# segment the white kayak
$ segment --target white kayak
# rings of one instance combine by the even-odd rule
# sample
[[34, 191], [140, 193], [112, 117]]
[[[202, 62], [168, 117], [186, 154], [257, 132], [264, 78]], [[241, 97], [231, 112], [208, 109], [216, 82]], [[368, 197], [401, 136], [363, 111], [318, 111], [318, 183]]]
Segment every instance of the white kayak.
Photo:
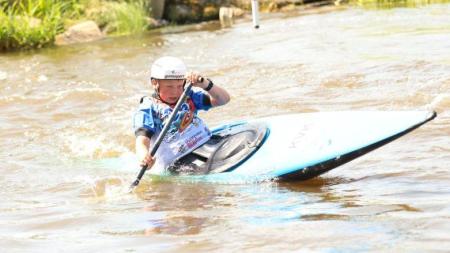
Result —
[[210, 142], [174, 164], [170, 169], [171, 175], [181, 178], [197, 179], [240, 178], [259, 180], [270, 180], [274, 179], [291, 180], [305, 180], [315, 177], [365, 154], [406, 134], [436, 117], [436, 112], [422, 111], [345, 111], [343, 112], [324, 112], [295, 114], [276, 116], [226, 124], [213, 129], [213, 137]]

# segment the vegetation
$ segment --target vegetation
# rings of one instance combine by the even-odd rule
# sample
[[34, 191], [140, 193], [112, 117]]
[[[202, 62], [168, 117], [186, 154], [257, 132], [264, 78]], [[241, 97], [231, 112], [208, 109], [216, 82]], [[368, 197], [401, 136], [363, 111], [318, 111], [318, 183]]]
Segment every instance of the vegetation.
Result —
[[146, 5], [144, 1], [140, 0], [140, 1], [125, 2], [125, 1], [105, 2], [96, 5], [92, 5], [92, 0], [88, 10], [87, 9], [86, 17], [95, 21], [103, 29], [108, 33], [113, 34], [120, 35], [136, 33], [144, 31], [148, 25], [146, 10], [150, 9]]
[[2, 0], [0, 7], [0, 50], [5, 50], [17, 48], [24, 48], [39, 47], [51, 43], [57, 33], [63, 29], [61, 18], [64, 8], [63, 4], [50, 0], [38, 0], [36, 1], [28, 0], [16, 2]]
[[133, 1], [117, 0], [115, 1], [99, 0], [0, 0], [0, 51], [20, 49], [37, 48], [52, 44], [56, 35], [63, 32], [65, 28], [77, 22], [90, 19], [96, 21], [107, 33], [120, 35], [140, 32], [146, 29], [148, 25], [147, 10], [150, 9], [146, 5], [147, 1], [141, 0]]
[[[141, 32], [149, 28], [149, 23], [150, 0], [0, 0], [0, 52], [19, 49], [39, 48], [44, 46], [53, 44], [56, 35], [64, 32], [66, 28], [81, 21], [88, 20], [94, 20], [103, 32], [114, 35], [121, 35]], [[414, 7], [426, 4], [450, 2], [450, 0], [328, 0], [334, 4], [348, 3], [372, 9], [400, 7]], [[196, 0], [172, 0], [172, 4], [181, 3], [185, 6], [190, 4], [196, 7], [189, 12], [191, 16], [189, 22], [193, 21], [192, 17], [197, 17], [203, 6], [214, 4], [220, 6], [221, 1], [213, 0], [207, 0], [203, 2]], [[288, 5], [297, 5], [299, 1], [289, 0], [282, 1], [272, 0], [260, 0], [262, 10], [273, 11]], [[236, 1], [231, 2], [242, 2], [242, 8], [249, 10], [251, 1]], [[300, 3], [309, 3], [322, 0], [307, 0]], [[182, 15], [183, 12], [171, 15]], [[223, 0], [225, 4], [231, 1]]]

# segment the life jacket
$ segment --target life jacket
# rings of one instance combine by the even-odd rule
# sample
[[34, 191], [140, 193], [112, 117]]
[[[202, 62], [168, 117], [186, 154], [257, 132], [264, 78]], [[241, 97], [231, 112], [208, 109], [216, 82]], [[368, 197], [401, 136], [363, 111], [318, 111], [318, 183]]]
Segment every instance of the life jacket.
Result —
[[[182, 105], [159, 147], [155, 155], [155, 163], [150, 171], [152, 173], [159, 174], [163, 174], [172, 163], [178, 159], [190, 153], [208, 141], [211, 136], [211, 132], [203, 121], [197, 115], [197, 110], [194, 103], [191, 98], [189, 98]], [[167, 121], [172, 111], [169, 105], [163, 103], [156, 98], [152, 97], [153, 102], [158, 111], [158, 114], [161, 118], [161, 122]], [[164, 125], [163, 122], [160, 129], [151, 136], [151, 146], [154, 145]]]

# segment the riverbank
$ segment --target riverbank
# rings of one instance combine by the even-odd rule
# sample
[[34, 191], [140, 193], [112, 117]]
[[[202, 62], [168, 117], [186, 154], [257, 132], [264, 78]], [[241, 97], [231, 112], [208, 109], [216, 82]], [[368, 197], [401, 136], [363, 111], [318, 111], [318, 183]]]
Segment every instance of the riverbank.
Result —
[[[0, 0], [0, 52], [38, 48], [55, 45], [63, 45], [91, 41], [101, 39], [107, 36], [116, 36], [140, 33], [149, 30], [169, 25], [192, 23], [214, 20], [221, 20], [224, 25], [228, 25], [230, 20], [244, 16], [251, 12], [251, 0], [207, 0], [203, 1], [189, 0], [160, 0], [156, 1], [144, 0], [71, 0], [67, 1], [49, 0]], [[413, 0], [402, 1], [396, 0], [383, 1], [379, 0], [305, 0], [260, 0], [260, 11], [266, 12], [289, 11], [307, 5], [318, 6], [335, 4], [336, 5], [351, 3], [370, 8], [388, 8], [398, 6], [417, 6], [431, 1]], [[439, 0], [434, 2], [446, 2], [449, 0]]]
[[[88, 41], [100, 38], [107, 35], [120, 35], [136, 33], [144, 31], [149, 28], [150, 24], [149, 18], [150, 1], [143, 0], [133, 1], [79, 0], [59, 1], [55, 0], [0, 0], [0, 51], [8, 51], [20, 49], [27, 49], [44, 47], [55, 44], [59, 40], [58, 36], [68, 32], [72, 32], [72, 36], [82, 37], [74, 40], [76, 42]], [[95, 24], [95, 29], [89, 26], [83, 25], [77, 28], [77, 26], [86, 22], [91, 22], [87, 24]], [[92, 31], [96, 30], [97, 34]]]

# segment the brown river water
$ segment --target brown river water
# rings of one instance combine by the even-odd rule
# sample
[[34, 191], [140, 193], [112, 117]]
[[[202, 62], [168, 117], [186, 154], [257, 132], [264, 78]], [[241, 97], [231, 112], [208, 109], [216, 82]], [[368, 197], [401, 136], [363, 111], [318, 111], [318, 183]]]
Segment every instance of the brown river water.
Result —
[[[113, 38], [93, 43], [0, 55], [0, 252], [334, 252], [449, 252], [450, 242], [450, 4], [383, 10], [368, 10], [349, 8], [313, 12], [306, 15], [296, 12], [263, 16], [260, 30], [253, 30], [250, 20], [241, 21], [230, 28], [221, 29], [217, 23], [167, 28], [140, 36]], [[306, 182], [232, 182], [226, 183], [184, 182], [148, 177], [132, 195], [126, 192], [138, 171], [133, 158], [132, 116], [140, 97], [152, 92], [148, 83], [150, 63], [162, 54], [182, 57], [191, 69], [199, 71], [225, 87], [232, 94], [232, 101], [226, 106], [201, 114], [210, 126], [214, 126], [227, 121], [290, 113], [355, 110], [435, 110], [439, 114], [436, 119], [394, 142], [317, 178]]]

